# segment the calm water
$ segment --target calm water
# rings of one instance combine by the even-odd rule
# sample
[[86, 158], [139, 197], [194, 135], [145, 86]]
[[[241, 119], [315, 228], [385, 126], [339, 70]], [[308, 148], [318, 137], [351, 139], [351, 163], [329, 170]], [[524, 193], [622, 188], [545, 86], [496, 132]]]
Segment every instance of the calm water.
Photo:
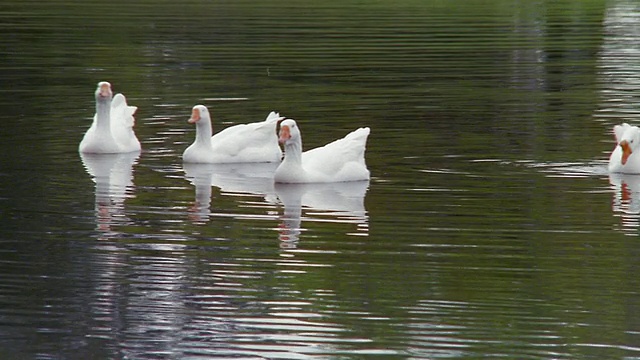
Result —
[[[640, 4], [633, 0], [543, 1], [303, 1], [67, 1], [8, 1], [0, 5], [0, 299], [0, 356], [4, 359], [304, 359], [395, 358], [632, 359], [640, 356], [640, 177], [607, 175], [605, 162], [612, 147], [612, 125], [639, 118], [640, 54]], [[208, 104], [214, 116], [214, 131], [234, 124], [262, 120], [272, 109], [299, 121], [307, 148], [319, 146], [363, 125], [372, 127], [366, 158], [373, 178], [365, 183], [292, 186], [272, 185], [270, 166], [183, 166], [180, 155], [194, 138], [194, 129], [185, 121], [196, 103]], [[93, 116], [95, 83], [107, 79], [138, 108], [136, 131], [144, 146], [140, 155], [80, 156], [76, 149]]]

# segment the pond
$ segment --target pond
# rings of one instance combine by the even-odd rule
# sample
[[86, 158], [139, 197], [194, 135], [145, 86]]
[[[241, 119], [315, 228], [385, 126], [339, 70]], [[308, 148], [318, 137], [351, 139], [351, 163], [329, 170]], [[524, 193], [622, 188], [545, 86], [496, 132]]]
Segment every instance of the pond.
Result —
[[[607, 159], [614, 146], [612, 126], [637, 120], [640, 78], [640, 4], [630, 0], [544, 1], [321, 1], [185, 1], [38, 2], [9, 0], [0, 5], [0, 125], [0, 356], [10, 359], [152, 359], [461, 358], [575, 359], [640, 358], [640, 224], [640, 177], [608, 175]], [[233, 125], [263, 120], [273, 110], [298, 121], [306, 149], [321, 146], [363, 125], [371, 128], [365, 155], [372, 179], [362, 182], [274, 186], [270, 164], [189, 165], [182, 162], [181, 153], [194, 140], [195, 128], [186, 122], [196, 103], [210, 107], [215, 132]], [[96, 110], [93, 92], [98, 81], [108, 81], [137, 108], [135, 129], [144, 149], [139, 153], [101, 156], [78, 154], [78, 145]]]

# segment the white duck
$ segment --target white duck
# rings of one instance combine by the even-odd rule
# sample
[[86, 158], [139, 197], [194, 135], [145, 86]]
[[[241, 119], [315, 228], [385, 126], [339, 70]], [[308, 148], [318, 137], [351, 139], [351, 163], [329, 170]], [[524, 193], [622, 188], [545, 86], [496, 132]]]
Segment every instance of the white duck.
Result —
[[300, 130], [295, 121], [290, 118], [281, 122], [279, 134], [279, 141], [285, 145], [285, 155], [283, 161], [276, 170], [274, 177], [275, 183], [309, 183], [338, 182], [368, 180], [371, 175], [366, 165], [364, 156], [367, 138], [370, 132], [368, 127], [358, 129], [348, 134], [343, 138], [334, 141], [324, 146], [302, 152], [302, 142]]
[[79, 145], [79, 151], [83, 153], [124, 153], [137, 151], [141, 151], [141, 146], [134, 132], [133, 127], [135, 121], [133, 115], [138, 108], [135, 106], [128, 106], [124, 95], [120, 94], [113, 95], [111, 88], [111, 83], [104, 82], [99, 82], [95, 92], [96, 104], [96, 110], [91, 127], [88, 129]]
[[614, 132], [617, 144], [610, 156], [608, 168], [611, 173], [621, 173], [640, 174], [640, 128], [624, 123], [623, 124], [614, 126]]
[[279, 162], [282, 158], [282, 152], [279, 146], [276, 131], [277, 122], [283, 119], [277, 112], [271, 112], [263, 122], [234, 125], [212, 136], [212, 127], [210, 113], [205, 105], [195, 105], [192, 110], [192, 114], [188, 122], [196, 125], [196, 140], [183, 152], [183, 161], [190, 163], [235, 163], [258, 162]]

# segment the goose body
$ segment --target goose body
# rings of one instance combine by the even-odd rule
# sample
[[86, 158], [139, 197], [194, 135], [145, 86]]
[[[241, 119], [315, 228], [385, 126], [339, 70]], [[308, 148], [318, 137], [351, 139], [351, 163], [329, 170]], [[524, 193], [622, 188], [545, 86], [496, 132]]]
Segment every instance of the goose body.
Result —
[[616, 140], [616, 146], [610, 155], [608, 167], [610, 173], [617, 173], [640, 174], [640, 128], [625, 123], [614, 126], [614, 133]]
[[124, 95], [120, 94], [113, 96], [110, 83], [106, 82], [100, 82], [95, 92], [96, 104], [96, 110], [91, 127], [88, 129], [79, 145], [79, 151], [82, 153], [124, 153], [137, 151], [141, 151], [141, 145], [134, 132], [133, 128], [135, 120], [133, 116], [138, 107], [132, 106], [128, 106]]
[[301, 133], [295, 121], [288, 118], [281, 123], [279, 134], [279, 141], [284, 144], [285, 154], [282, 162], [276, 170], [274, 177], [275, 183], [313, 183], [338, 182], [368, 180], [371, 175], [366, 165], [364, 156], [366, 148], [366, 142], [370, 131], [369, 127], [360, 128], [351, 132], [342, 138], [334, 141], [324, 146], [312, 149], [303, 153]]
[[183, 152], [183, 161], [189, 163], [235, 163], [258, 162], [279, 162], [282, 157], [282, 152], [279, 146], [276, 131], [277, 121], [284, 119], [276, 112], [271, 112], [264, 121], [246, 124], [241, 124], [229, 127], [212, 136], [212, 128], [211, 119], [208, 109], [203, 105], [195, 105], [192, 110], [192, 114], [188, 122], [196, 125], [196, 140]]

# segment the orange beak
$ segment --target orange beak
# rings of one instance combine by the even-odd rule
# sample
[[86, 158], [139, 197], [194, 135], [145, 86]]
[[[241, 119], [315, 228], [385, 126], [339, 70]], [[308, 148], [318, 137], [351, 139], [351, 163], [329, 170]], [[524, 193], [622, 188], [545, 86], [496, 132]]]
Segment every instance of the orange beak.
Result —
[[201, 119], [200, 110], [196, 108], [195, 107], [192, 111], [191, 117], [188, 119], [188, 123], [193, 124], [197, 122]]
[[286, 142], [287, 140], [291, 138], [289, 126], [287, 125], [282, 125], [279, 132], [279, 142], [282, 143]]
[[632, 151], [627, 141], [623, 141], [619, 143], [622, 149], [622, 157], [621, 161], [622, 165], [625, 165], [628, 160], [629, 157], [632, 153]]

